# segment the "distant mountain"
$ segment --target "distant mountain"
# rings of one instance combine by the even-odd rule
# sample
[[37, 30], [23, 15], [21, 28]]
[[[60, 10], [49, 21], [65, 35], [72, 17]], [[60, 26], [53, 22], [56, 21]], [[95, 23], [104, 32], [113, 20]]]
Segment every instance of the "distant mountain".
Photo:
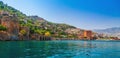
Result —
[[107, 34], [111, 36], [116, 36], [120, 38], [120, 27], [115, 27], [113, 28], [101, 29], [102, 30], [99, 29], [98, 31], [97, 29], [92, 31], [99, 33]]

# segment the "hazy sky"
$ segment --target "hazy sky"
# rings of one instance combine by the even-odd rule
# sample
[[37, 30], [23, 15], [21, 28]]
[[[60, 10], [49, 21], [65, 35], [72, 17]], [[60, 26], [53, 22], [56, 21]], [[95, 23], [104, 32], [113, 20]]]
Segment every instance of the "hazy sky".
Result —
[[0, 0], [15, 8], [28, 15], [37, 15], [43, 18], [44, 18], [49, 21], [57, 23], [64, 23], [75, 26], [79, 28], [86, 29], [103, 29], [113, 27], [120, 27], [120, 0]]

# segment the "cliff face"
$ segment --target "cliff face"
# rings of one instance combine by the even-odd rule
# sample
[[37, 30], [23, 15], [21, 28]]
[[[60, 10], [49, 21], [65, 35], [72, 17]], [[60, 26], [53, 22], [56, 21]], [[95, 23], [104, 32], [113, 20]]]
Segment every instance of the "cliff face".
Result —
[[0, 40], [10, 40], [10, 35], [9, 37], [10, 34], [4, 31], [0, 31]]
[[[6, 27], [8, 29], [6, 31], [9, 35], [10, 33], [9, 38], [11, 38], [11, 40], [18, 40], [19, 28], [19, 22], [17, 18], [17, 16], [13, 15], [9, 15], [9, 14], [5, 12], [1, 12], [0, 15], [1, 16], [0, 21], [1, 25]], [[2, 32], [2, 34], [3, 34], [3, 33]]]
[[18, 35], [19, 31], [19, 22], [18, 22], [16, 17], [10, 16], [2, 16], [4, 17], [0, 20], [2, 20], [1, 25], [8, 27], [7, 28], [7, 32], [14, 35]]

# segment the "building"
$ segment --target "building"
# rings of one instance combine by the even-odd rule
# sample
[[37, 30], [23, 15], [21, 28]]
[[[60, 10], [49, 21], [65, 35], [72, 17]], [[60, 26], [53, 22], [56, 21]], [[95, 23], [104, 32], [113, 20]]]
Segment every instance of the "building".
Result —
[[92, 39], [92, 31], [88, 30], [84, 30], [83, 35], [85, 39]]

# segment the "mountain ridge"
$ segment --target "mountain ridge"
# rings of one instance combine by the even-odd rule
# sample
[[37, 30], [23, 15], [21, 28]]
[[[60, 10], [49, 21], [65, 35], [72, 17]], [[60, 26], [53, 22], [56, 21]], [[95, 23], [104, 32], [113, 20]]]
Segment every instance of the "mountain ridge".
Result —
[[106, 34], [110, 36], [115, 36], [120, 38], [120, 27], [114, 27], [112, 28], [100, 29], [93, 30], [94, 32]]

